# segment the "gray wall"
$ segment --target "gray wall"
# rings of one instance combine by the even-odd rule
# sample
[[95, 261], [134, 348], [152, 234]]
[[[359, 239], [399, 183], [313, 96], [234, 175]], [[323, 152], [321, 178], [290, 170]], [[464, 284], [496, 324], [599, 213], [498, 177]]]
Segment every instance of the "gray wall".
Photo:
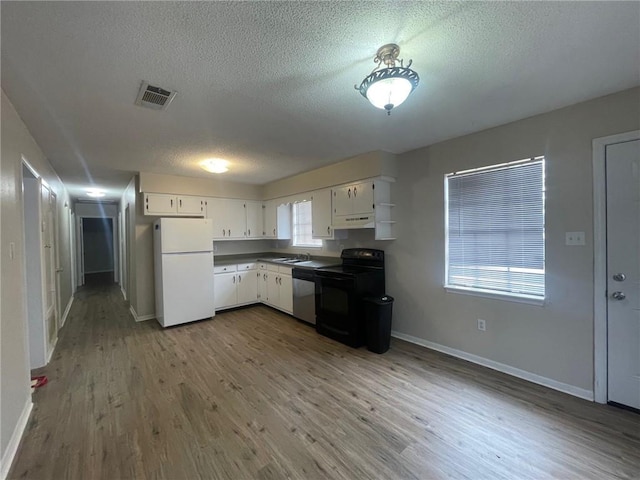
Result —
[[[640, 89], [636, 88], [409, 152], [400, 156], [398, 181], [395, 190], [398, 240], [390, 243], [387, 249], [388, 291], [395, 297], [393, 330], [488, 359], [588, 391], [593, 388], [593, 268], [592, 139], [640, 128]], [[546, 299], [544, 307], [450, 293], [444, 291], [444, 175], [449, 172], [527, 158], [539, 155], [546, 156]], [[566, 247], [564, 243], [566, 231], [586, 231], [586, 247]], [[477, 318], [486, 319], [487, 332], [477, 331]]]
[[[69, 198], [65, 188], [6, 96], [2, 90], [1, 103], [1, 151], [0, 155], [1, 199], [0, 257], [2, 264], [1, 272], [0, 321], [0, 455], [4, 456], [21, 414], [31, 400], [29, 362], [28, 358], [24, 282], [25, 269], [21, 180], [21, 154], [25, 157], [50, 186], [57, 196], [58, 247], [62, 272], [58, 275], [61, 307], [62, 312], [72, 296], [69, 236]], [[11, 242], [15, 245], [15, 257], [10, 259], [9, 250]]]

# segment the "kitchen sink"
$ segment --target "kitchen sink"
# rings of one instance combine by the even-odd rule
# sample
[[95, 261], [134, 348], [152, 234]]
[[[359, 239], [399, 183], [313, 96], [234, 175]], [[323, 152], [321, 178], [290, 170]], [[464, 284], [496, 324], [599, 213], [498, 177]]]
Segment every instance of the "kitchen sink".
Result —
[[297, 263], [303, 261], [302, 259], [293, 258], [289, 257], [283, 257], [279, 258], [275, 258], [270, 261], [281, 263], [289, 263], [287, 264]]

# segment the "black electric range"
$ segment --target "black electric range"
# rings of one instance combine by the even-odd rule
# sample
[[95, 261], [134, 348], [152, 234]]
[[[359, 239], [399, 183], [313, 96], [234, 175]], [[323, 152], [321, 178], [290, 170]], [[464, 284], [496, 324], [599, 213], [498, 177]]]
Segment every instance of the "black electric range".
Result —
[[323, 267], [316, 270], [316, 330], [321, 334], [353, 347], [360, 347], [364, 342], [365, 332], [364, 304], [363, 299], [369, 296], [376, 296], [385, 294], [384, 251], [380, 250], [361, 248], [343, 250], [341, 254], [342, 264], [338, 266]]

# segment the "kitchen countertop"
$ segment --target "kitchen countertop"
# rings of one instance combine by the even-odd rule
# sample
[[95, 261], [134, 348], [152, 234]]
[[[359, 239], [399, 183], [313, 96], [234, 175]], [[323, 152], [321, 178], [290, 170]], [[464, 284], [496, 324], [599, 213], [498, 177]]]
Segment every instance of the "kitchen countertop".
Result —
[[218, 256], [214, 255], [214, 262], [216, 266], [256, 262], [265, 262], [294, 267], [309, 269], [314, 269], [328, 266], [341, 264], [341, 259], [338, 257], [312, 257], [312, 260], [293, 263], [276, 260], [282, 258], [293, 258], [294, 256], [290, 254], [278, 254], [271, 252], [264, 252], [262, 253], [242, 254]]

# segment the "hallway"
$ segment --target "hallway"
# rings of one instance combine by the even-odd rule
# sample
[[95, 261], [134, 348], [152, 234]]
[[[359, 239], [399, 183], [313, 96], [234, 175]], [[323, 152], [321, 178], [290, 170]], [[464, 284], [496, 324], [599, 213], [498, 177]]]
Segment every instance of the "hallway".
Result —
[[542, 479], [547, 478], [637, 478], [640, 473], [640, 415], [591, 403], [400, 341], [385, 355], [375, 355], [363, 349], [353, 350], [316, 334], [312, 328], [264, 306], [221, 313], [213, 320], [162, 330], [155, 321], [134, 323], [117, 285], [104, 285], [80, 289], [50, 365], [38, 372], [49, 376], [49, 383], [35, 392], [33, 413], [9, 478], [36, 479], [159, 479], [402, 478]]

